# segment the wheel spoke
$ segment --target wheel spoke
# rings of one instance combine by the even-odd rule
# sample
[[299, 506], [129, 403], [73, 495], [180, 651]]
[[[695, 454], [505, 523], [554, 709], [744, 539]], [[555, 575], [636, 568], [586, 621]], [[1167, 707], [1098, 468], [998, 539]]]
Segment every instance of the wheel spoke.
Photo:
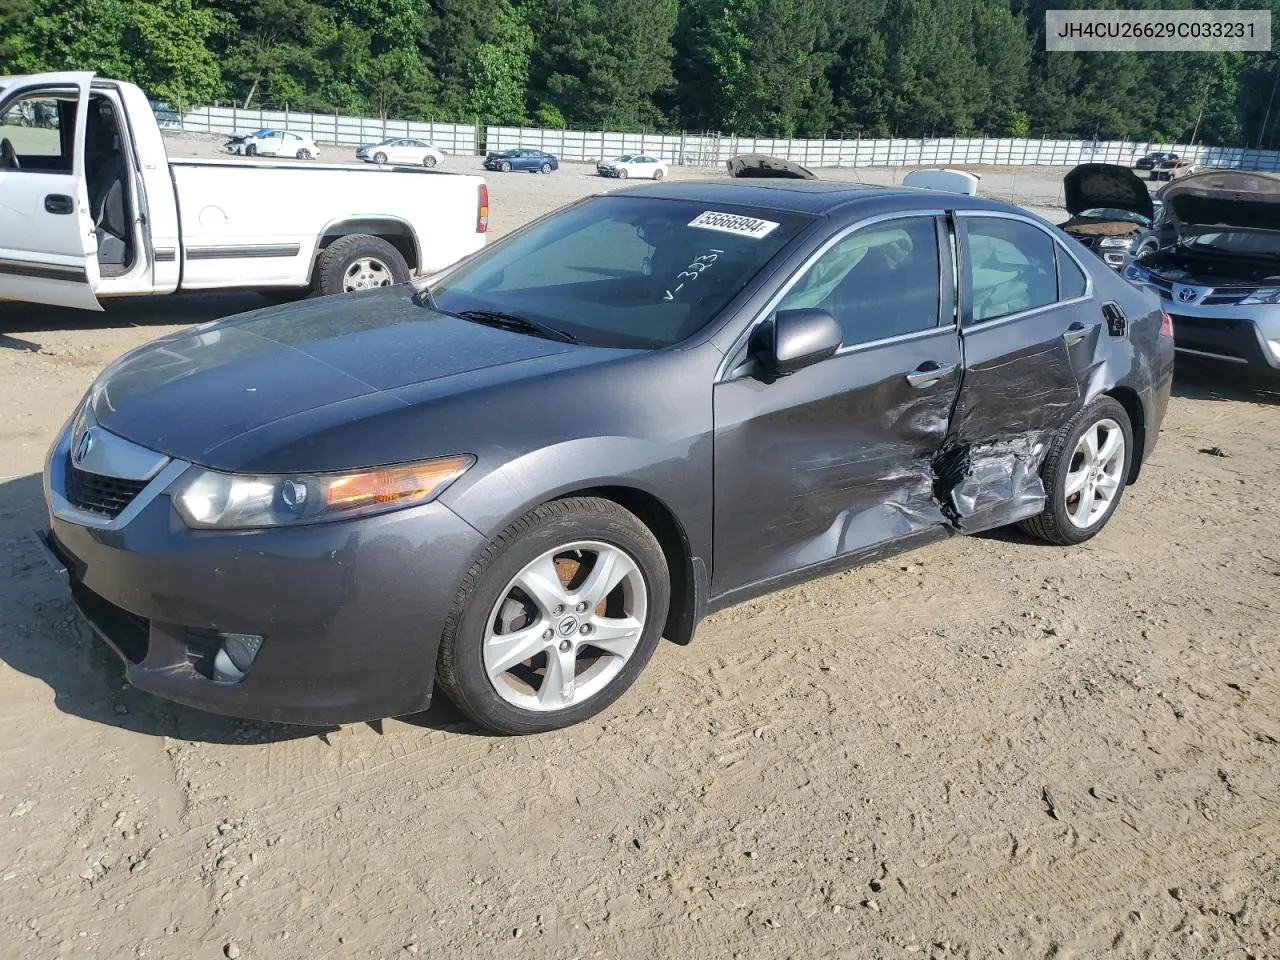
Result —
[[1099, 448], [1097, 435], [1098, 429], [1095, 424], [1089, 428], [1081, 438], [1080, 442], [1080, 446], [1084, 455], [1086, 465], [1090, 466], [1098, 462]]
[[1123, 452], [1123, 435], [1119, 429], [1111, 429], [1098, 452], [1099, 463], [1105, 467], [1115, 456]]
[[593, 609], [612, 592], [617, 585], [635, 570], [634, 564], [621, 551], [610, 549], [600, 551], [587, 579], [576, 593], [576, 597], [587, 604], [587, 609]]
[[526, 567], [516, 579], [515, 584], [537, 604], [545, 617], [555, 616], [555, 608], [568, 605], [570, 600], [560, 580], [554, 565], [554, 557], [548, 554]]
[[1088, 473], [1087, 467], [1083, 467], [1079, 470], [1068, 473], [1064, 489], [1066, 498], [1081, 492], [1087, 483]]
[[531, 658], [545, 649], [548, 642], [542, 638], [546, 627], [542, 622], [537, 625], [503, 635], [495, 635], [487, 640], [488, 655], [485, 659], [486, 667], [490, 677], [497, 677], [519, 664]]
[[572, 703], [574, 698], [576, 665], [576, 652], [571, 648], [565, 652], [555, 646], [548, 651], [547, 665], [542, 684], [537, 693], [538, 702], [543, 708], [550, 709], [566, 706]]
[[604, 618], [598, 617], [591, 620], [592, 631], [586, 641], [592, 646], [612, 655], [624, 658], [629, 657], [639, 643], [644, 625], [634, 617], [616, 618]]
[[1087, 526], [1089, 518], [1095, 499], [1095, 493], [1092, 484], [1086, 484], [1080, 495], [1073, 514], [1074, 523], [1082, 527]]
[[1113, 498], [1120, 485], [1120, 478], [1104, 473], [1099, 476], [1096, 486], [1099, 493], [1104, 501], [1110, 502]]

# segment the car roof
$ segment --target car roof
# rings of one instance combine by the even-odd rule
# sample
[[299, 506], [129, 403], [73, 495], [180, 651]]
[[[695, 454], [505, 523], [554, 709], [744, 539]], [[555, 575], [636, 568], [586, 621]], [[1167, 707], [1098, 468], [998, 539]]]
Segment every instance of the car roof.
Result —
[[810, 215], [831, 214], [846, 208], [867, 208], [868, 212], [890, 211], [896, 209], [983, 209], [1024, 212], [1004, 202], [942, 191], [898, 186], [891, 187], [847, 181], [753, 178], [745, 179], [709, 178], [698, 180], [664, 181], [650, 185], [641, 185], [621, 191], [629, 195], [753, 206]]

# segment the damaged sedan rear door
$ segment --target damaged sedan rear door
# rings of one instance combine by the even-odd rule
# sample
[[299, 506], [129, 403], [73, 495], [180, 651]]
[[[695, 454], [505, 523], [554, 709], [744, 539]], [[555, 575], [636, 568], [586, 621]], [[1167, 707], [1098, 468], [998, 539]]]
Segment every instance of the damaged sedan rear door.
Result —
[[[943, 210], [924, 210], [877, 217], [838, 229], [788, 280], [757, 319], [750, 340], [729, 357], [714, 394], [715, 429], [714, 594], [723, 594], [908, 538], [937, 536], [946, 522], [934, 498], [933, 458], [941, 450], [960, 385], [961, 361], [951, 260]], [[775, 376], [751, 355], [750, 344], [789, 318], [809, 319], [824, 312], [838, 324], [840, 347], [832, 356], [785, 376]]]
[[938, 460], [938, 496], [951, 521], [967, 534], [1004, 525], [1033, 516], [1043, 508], [1045, 492], [1039, 474], [1050, 434], [1062, 426], [1080, 407], [1083, 383], [1087, 381], [1103, 323], [1102, 312], [1092, 298], [1089, 275], [1059, 241], [1032, 219], [996, 211], [958, 211], [956, 217], [959, 244], [961, 335], [965, 360], [963, 384], [942, 455]]

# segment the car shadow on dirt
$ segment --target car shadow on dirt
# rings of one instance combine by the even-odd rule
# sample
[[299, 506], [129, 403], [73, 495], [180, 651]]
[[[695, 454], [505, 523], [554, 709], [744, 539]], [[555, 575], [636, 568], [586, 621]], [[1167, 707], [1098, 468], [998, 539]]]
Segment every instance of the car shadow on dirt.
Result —
[[120, 328], [196, 324], [299, 299], [306, 295], [305, 291], [284, 290], [279, 292], [225, 291], [103, 300], [101, 313], [61, 307], [15, 302], [0, 303], [0, 347], [39, 353], [42, 345], [19, 335], [26, 333], [92, 328]]
[[[0, 610], [5, 611], [0, 627], [0, 663], [23, 675], [37, 679], [52, 691], [56, 708], [69, 715], [145, 735], [219, 744], [257, 744], [313, 737], [324, 740], [339, 727], [300, 726], [222, 717], [160, 699], [128, 685], [120, 658], [86, 626], [70, 601], [65, 576], [56, 574], [30, 535], [42, 525], [44, 511], [40, 477], [35, 474], [0, 480]], [[399, 720], [418, 727], [458, 733], [481, 733], [480, 729], [464, 718], [443, 696], [428, 710]]]
[[1244, 367], [1231, 364], [1204, 362], [1180, 356], [1176, 367], [1172, 393], [1174, 397], [1197, 400], [1241, 402], [1280, 406], [1280, 378], [1268, 379]]

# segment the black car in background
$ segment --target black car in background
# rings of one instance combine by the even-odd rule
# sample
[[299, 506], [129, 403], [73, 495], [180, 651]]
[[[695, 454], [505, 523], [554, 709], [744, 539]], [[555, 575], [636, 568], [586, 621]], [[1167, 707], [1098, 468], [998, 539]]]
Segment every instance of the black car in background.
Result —
[[[420, 712], [438, 687], [480, 725], [509, 734], [545, 731], [589, 718], [632, 686], [662, 637], [685, 644], [710, 611], [947, 537], [1014, 524], [1053, 544], [1079, 544], [1102, 531], [1155, 445], [1171, 388], [1173, 333], [1156, 297], [1125, 282], [1043, 220], [1003, 202], [935, 191], [792, 179], [716, 180], [650, 184], [580, 201], [507, 236], [415, 290], [407, 285], [278, 306], [168, 335], [117, 360], [97, 378], [55, 442], [45, 465], [46, 544], [67, 572], [74, 604], [122, 658], [133, 686], [217, 713], [304, 723], [344, 722]], [[1110, 561], [1084, 553], [1075, 562], [1078, 583], [1103, 574]]]
[[1162, 248], [1176, 241], [1176, 230], [1165, 218], [1163, 204], [1152, 196], [1146, 184], [1127, 167], [1112, 164], [1090, 163], [1076, 166], [1064, 178], [1064, 198], [1066, 207], [1072, 218], [1059, 226], [1114, 269], [1121, 270], [1133, 259]]
[[1170, 152], [1154, 152], [1146, 155], [1138, 160], [1134, 165], [1135, 168], [1143, 170], [1151, 170], [1162, 164], [1174, 161], [1180, 159], [1177, 154]]

